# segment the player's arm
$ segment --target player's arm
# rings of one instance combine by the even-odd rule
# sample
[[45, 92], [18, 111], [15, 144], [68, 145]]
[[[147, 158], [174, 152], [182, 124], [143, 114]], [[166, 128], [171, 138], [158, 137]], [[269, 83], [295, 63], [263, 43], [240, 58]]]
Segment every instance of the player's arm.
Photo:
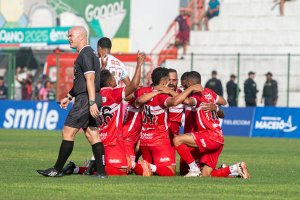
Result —
[[207, 112], [209, 112], [213, 111], [217, 112], [218, 117], [220, 118], [224, 118], [225, 116], [224, 111], [217, 105], [211, 102], [209, 103], [201, 103], [201, 109]]
[[130, 85], [131, 81], [130, 83], [130, 80], [128, 76], [123, 79], [122, 80], [126, 86]]
[[[146, 57], [147, 56], [143, 53], [139, 53], [138, 51], [137, 64], [134, 76], [132, 80], [129, 85], [126, 86], [124, 92], [125, 90], [125, 95], [126, 97], [136, 90], [139, 87], [141, 75], [141, 69]], [[127, 76], [128, 80], [130, 79]]]
[[154, 90], [156, 91], [153, 91], [149, 93], [143, 95], [138, 98], [137, 99], [135, 103], [135, 106], [138, 108], [142, 106], [157, 95], [163, 93], [160, 91]]
[[99, 116], [99, 111], [97, 105], [95, 101], [95, 83], [94, 85], [95, 77], [95, 73], [89, 72], [91, 73], [85, 73], [85, 76], [84, 74], [86, 81], [88, 96], [89, 100], [90, 110], [91, 115], [95, 118]]
[[227, 104], [227, 102], [222, 96], [218, 96], [218, 97], [215, 103], [219, 105], [222, 105], [223, 106]]
[[183, 92], [174, 97], [168, 98], [166, 101], [166, 106], [168, 107], [175, 106], [179, 104], [184, 102], [189, 95], [193, 92], [201, 92], [203, 91], [203, 87], [199, 84], [198, 84], [191, 86], [188, 88]]
[[163, 93], [171, 96], [174, 97], [178, 95], [178, 93], [168, 87], [164, 86], [160, 86], [162, 87], [158, 87], [157, 90], [161, 91]]

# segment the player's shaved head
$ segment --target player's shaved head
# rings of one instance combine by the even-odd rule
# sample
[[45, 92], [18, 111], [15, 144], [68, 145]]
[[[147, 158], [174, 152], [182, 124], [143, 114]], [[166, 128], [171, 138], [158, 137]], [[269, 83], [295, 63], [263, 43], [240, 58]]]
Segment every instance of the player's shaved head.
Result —
[[188, 81], [194, 84], [201, 84], [201, 76], [198, 72], [194, 71], [192, 71], [188, 73], [187, 76], [187, 81]]

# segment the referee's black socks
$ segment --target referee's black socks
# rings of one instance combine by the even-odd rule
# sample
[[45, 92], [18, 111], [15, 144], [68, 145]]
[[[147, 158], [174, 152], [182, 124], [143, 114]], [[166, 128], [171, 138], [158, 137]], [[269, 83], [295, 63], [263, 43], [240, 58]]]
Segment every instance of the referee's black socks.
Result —
[[67, 160], [72, 152], [74, 144], [74, 141], [72, 141], [62, 140], [62, 142], [60, 148], [58, 157], [55, 165], [54, 166], [55, 169], [59, 171], [61, 171]]
[[102, 142], [99, 142], [92, 145], [92, 150], [94, 155], [97, 168], [97, 173], [101, 175], [106, 175], [105, 166], [105, 153], [104, 146]]

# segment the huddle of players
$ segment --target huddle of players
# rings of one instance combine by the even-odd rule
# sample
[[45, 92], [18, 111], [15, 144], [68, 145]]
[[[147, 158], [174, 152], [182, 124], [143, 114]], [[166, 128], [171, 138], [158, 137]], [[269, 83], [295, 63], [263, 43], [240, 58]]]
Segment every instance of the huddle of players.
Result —
[[[225, 117], [218, 105], [225, 105], [226, 101], [211, 90], [201, 86], [201, 77], [199, 73], [194, 71], [184, 73], [181, 78], [182, 91], [177, 87], [178, 83], [177, 73], [175, 69], [158, 68], [154, 69], [151, 76], [152, 80], [152, 85], [148, 87], [140, 87], [141, 68], [146, 58], [145, 54], [138, 53], [136, 70], [132, 80], [125, 80], [126, 87], [117, 87], [118, 80], [114, 77], [118, 77], [123, 73], [117, 70], [123, 64], [116, 59], [110, 59], [100, 55], [102, 64], [100, 87], [101, 85], [102, 106], [99, 119], [99, 134], [105, 149], [105, 170], [108, 175], [126, 175], [133, 172], [138, 175], [149, 176], [153, 175], [166, 176], [174, 176], [176, 172], [176, 150], [181, 157], [180, 164], [180, 174], [186, 177], [203, 176], [226, 177], [236, 177], [249, 178], [246, 165], [243, 161], [230, 166], [223, 165], [220, 169], [215, 168], [224, 145], [224, 139], [222, 131], [219, 125], [219, 117]], [[64, 169], [64, 174], [92, 174], [95, 169], [92, 164], [86, 167], [78, 167], [71, 161]], [[184, 134], [179, 135], [183, 114], [185, 118]], [[121, 113], [124, 100], [128, 102], [125, 113]], [[137, 161], [138, 148], [142, 154], [142, 161]], [[100, 39], [98, 45], [98, 54], [102, 50]], [[116, 69], [105, 68], [106, 65], [113, 65]]]

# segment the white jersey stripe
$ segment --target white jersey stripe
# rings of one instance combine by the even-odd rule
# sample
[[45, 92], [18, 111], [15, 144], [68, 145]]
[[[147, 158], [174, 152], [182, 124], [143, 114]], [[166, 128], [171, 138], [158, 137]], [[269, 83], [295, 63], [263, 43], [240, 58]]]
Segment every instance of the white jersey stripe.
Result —
[[134, 116], [129, 127], [128, 131], [131, 131], [132, 128], [135, 123], [137, 117], [139, 113], [137, 111], [136, 113], [135, 111]]

